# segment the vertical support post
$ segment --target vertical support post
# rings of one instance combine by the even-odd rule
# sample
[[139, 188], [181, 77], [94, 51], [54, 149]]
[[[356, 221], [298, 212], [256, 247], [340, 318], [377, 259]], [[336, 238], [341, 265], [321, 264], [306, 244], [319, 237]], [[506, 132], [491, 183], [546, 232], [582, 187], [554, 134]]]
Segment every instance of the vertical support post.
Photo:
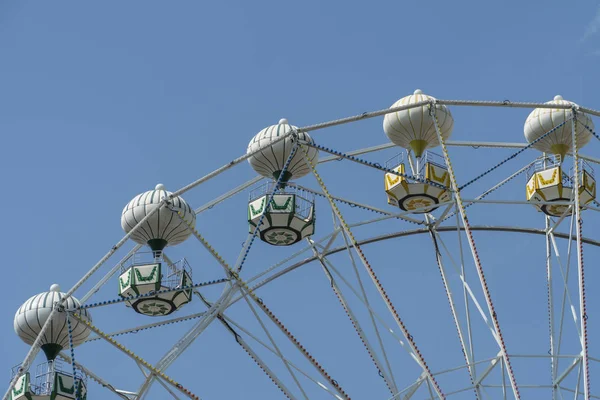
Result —
[[[466, 344], [463, 333], [455, 306], [454, 300], [451, 289], [450, 289], [446, 275], [439, 246], [436, 237], [436, 233], [430, 225], [429, 226], [429, 231], [430, 237], [434, 246], [436, 260], [439, 272], [440, 272], [447, 299], [450, 307], [451, 312], [457, 331], [461, 347], [466, 363], [468, 373], [472, 384], [473, 384], [476, 378], [472, 357]], [[480, 397], [479, 390], [475, 387], [475, 395], [478, 400]], [[431, 224], [429, 216], [425, 216], [427, 223]]]
[[[67, 323], [68, 329], [69, 344], [71, 357], [71, 361], [73, 374], [73, 380], [75, 388], [75, 392], [76, 400], [80, 400], [80, 396], [79, 387], [77, 379], [74, 350], [73, 335], [69, 312], [66, 312]], [[52, 360], [52, 364], [54, 364], [55, 360]]]
[[572, 110], [572, 140], [573, 168], [574, 172], [573, 181], [573, 195], [574, 197], [573, 202], [576, 225], [577, 258], [578, 270], [579, 297], [581, 333], [582, 359], [582, 368], [584, 385], [584, 396], [585, 400], [589, 400], [590, 396], [589, 362], [588, 355], [587, 320], [584, 270], [583, 255], [582, 232], [582, 225], [579, 190], [580, 186], [579, 167], [579, 161], [576, 130], [577, 126], [576, 110], [574, 106]]
[[[552, 257], [550, 230], [550, 216], [545, 216], [546, 238], [546, 267], [547, 289], [548, 302], [549, 322], [549, 326], [551, 365], [551, 372], [552, 382], [556, 381], [558, 363], [558, 359], [556, 356], [554, 327], [555, 324], [554, 319], [554, 304], [553, 293], [552, 270], [551, 256]], [[556, 400], [556, 388], [553, 384], [552, 391], [552, 400]]]
[[311, 246], [314, 254], [317, 258], [335, 294], [355, 329], [380, 375], [384, 380], [392, 395], [398, 394], [398, 389], [385, 368], [384, 367], [371, 345], [363, 329], [336, 282], [325, 263], [328, 262], [322, 254], [316, 249], [315, 244], [310, 238], [306, 238], [306, 240]]
[[304, 155], [304, 160], [318, 182], [322, 190], [329, 202], [332, 209], [335, 213], [343, 229], [348, 236], [358, 256], [365, 268], [381, 297], [407, 341], [411, 349], [414, 358], [422, 368], [428, 379], [433, 385], [437, 396], [441, 399], [445, 399], [446, 397], [418, 348], [413, 337], [408, 331], [406, 326], [403, 322], [371, 265], [366, 258], [361, 248], [345, 220], [320, 176], [313, 162], [309, 158], [305, 145], [300, 144], [300, 148]]
[[456, 178], [445, 142], [440, 130], [436, 114], [436, 105], [435, 100], [430, 106], [430, 111], [439, 142], [441, 146], [451, 182], [451, 186], [462, 221], [473, 258], [480, 281], [491, 318], [493, 322], [496, 335], [500, 343], [501, 352], [506, 364], [508, 375], [515, 398], [520, 400], [520, 395], [506, 348], [495, 309], [494, 308], [489, 290], [475, 243], [470, 227], [464, 204], [463, 204]]

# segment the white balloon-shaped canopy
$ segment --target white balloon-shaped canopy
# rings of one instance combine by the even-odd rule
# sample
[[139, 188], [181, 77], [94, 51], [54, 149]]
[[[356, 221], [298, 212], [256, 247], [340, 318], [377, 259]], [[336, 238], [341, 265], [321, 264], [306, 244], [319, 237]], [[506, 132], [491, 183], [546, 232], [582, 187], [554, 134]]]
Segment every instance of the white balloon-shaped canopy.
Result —
[[[424, 105], [417, 107], [392, 113], [386, 114], [384, 118], [383, 127], [386, 134], [393, 143], [401, 147], [408, 149], [412, 149], [417, 157], [420, 157], [426, 149], [439, 145], [437, 133], [435, 129], [433, 117], [429, 114], [429, 105]], [[445, 141], [452, 133], [454, 121], [449, 109], [445, 105], [436, 104], [436, 114], [440, 131]], [[423, 94], [422, 91], [417, 89], [414, 93], [399, 100], [392, 105], [391, 108], [417, 103], [422, 101], [435, 100], [433, 97]]]
[[[537, 108], [531, 112], [526, 121], [524, 127], [524, 134], [527, 141], [531, 143], [573, 116], [571, 109], [563, 109]], [[560, 154], [563, 160], [565, 155], [572, 150], [572, 122], [569, 121], [532, 146], [536, 149], [545, 153]], [[589, 116], [584, 113], [577, 113], [576, 134], [577, 147], [580, 148], [587, 144], [591, 139], [592, 135], [585, 126], [586, 125], [593, 130], [594, 126], [593, 122]], [[556, 95], [553, 100], [545, 104], [560, 104], [572, 106], [574, 103], [564, 100], [560, 95]]]
[[[292, 137], [287, 138], [273, 145], [262, 150], [249, 158], [248, 161], [254, 170], [260, 175], [277, 180], [280, 175], [287, 160], [291, 153], [293, 146]], [[297, 127], [289, 125], [287, 119], [281, 119], [277, 125], [270, 126], [260, 131], [250, 142], [248, 146], [247, 153], [251, 153], [281, 137]], [[282, 179], [283, 182], [302, 177], [309, 173], [310, 169], [307, 165], [304, 159], [304, 152], [298, 148], [295, 154], [292, 158]], [[309, 159], [314, 162], [318, 155], [317, 149], [308, 146], [307, 150]], [[298, 140], [310, 143], [314, 143], [313, 139], [305, 132], [298, 133]]]
[[[60, 291], [59, 285], [53, 284], [49, 291], [33, 296], [22, 305], [15, 314], [14, 323], [14, 329], [17, 334], [25, 343], [32, 345], [36, 339], [56, 303], [66, 295]], [[69, 348], [69, 333], [66, 312], [62, 311], [55, 314], [49, 327], [43, 336], [40, 345], [49, 360], [53, 360], [61, 350]], [[73, 346], [78, 346], [88, 338], [91, 330], [86, 325], [71, 316], [70, 320], [72, 331]], [[81, 303], [71, 295], [63, 304], [67, 310], [79, 308]], [[74, 312], [80, 318], [91, 322], [91, 316], [85, 308]]]
[[[183, 220], [195, 227], [196, 216], [194, 211], [183, 198], [176, 196], [171, 200], [171, 204], [162, 208], [147, 220], [132, 234], [131, 239], [140, 244], [148, 244], [153, 251], [161, 251], [168, 245], [175, 245], [183, 242], [192, 234], [186, 224], [177, 216], [177, 211], [181, 212]], [[122, 212], [121, 225], [124, 231], [128, 233], [148, 214], [160, 205], [163, 198], [168, 198], [172, 193], [165, 190], [164, 185], [158, 184], [154, 189], [138, 195], [127, 204]]]

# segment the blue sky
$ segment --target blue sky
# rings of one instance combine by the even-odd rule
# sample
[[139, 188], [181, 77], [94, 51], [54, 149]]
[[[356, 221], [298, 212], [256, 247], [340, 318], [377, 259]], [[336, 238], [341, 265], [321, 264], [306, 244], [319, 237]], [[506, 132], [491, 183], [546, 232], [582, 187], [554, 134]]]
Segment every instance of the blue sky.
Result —
[[[567, 5], [548, 1], [465, 2], [203, 2], [115, 1], [93, 2], [37, 2], [21, 0], [0, 3], [0, 131], [3, 149], [0, 166], [4, 188], [1, 241], [4, 245], [4, 307], [0, 310], [1, 368], [6, 373], [23, 358], [28, 348], [13, 334], [13, 313], [27, 299], [57, 282], [66, 290], [122, 237], [119, 221], [121, 210], [130, 199], [161, 181], [172, 191], [243, 154], [252, 135], [283, 117], [300, 126], [383, 108], [418, 88], [438, 98], [528, 101], [549, 101], [555, 94], [592, 108], [600, 108], [600, 84], [596, 78], [600, 51], [600, 10], [596, 2], [583, 1]], [[318, 266], [312, 263], [258, 293], [354, 398], [386, 398], [387, 393]], [[380, 275], [429, 362], [436, 371], [463, 363], [429, 240], [423, 236], [366, 246], [365, 253]], [[548, 345], [543, 237], [480, 233], [476, 238], [509, 345], [516, 352], [546, 353]], [[203, 398], [277, 398], [281, 395], [222, 327], [214, 324], [167, 373]], [[529, 110], [452, 109], [456, 122], [452, 139], [523, 142], [523, 122]], [[246, 235], [246, 192], [198, 217], [198, 228], [232, 264]], [[381, 174], [344, 162], [322, 167], [322, 175], [333, 193], [386, 209]], [[135, 391], [143, 378], [135, 365], [105, 344], [94, 342], [77, 349], [77, 359], [120, 388]], [[318, 143], [344, 151], [388, 142], [379, 118], [313, 134]], [[191, 324], [186, 323], [120, 339], [153, 364]], [[543, 228], [543, 218], [530, 207], [477, 206], [468, 211], [474, 223], [522, 224]], [[246, 163], [184, 196], [195, 208], [256, 175]], [[506, 150], [481, 150], [451, 149], [461, 183], [512, 153]], [[191, 241], [172, 250], [174, 258], [188, 257], [197, 281], [222, 277], [219, 267], [199, 245]], [[120, 306], [91, 311], [99, 327], [109, 332], [151, 322]], [[419, 376], [418, 368], [390, 337], [386, 339], [400, 386], [405, 387]], [[274, 249], [257, 241], [245, 268], [248, 278], [293, 250]], [[532, 150], [464, 195], [473, 197], [539, 155]], [[523, 381], [543, 381], [549, 364], [514, 364]], [[239, 303], [230, 310], [233, 319], [265, 338], [246, 305]], [[396, 222], [356, 230], [359, 238], [415, 227]], [[594, 293], [596, 248], [586, 249], [590, 305], [599, 298]], [[523, 199], [524, 177], [508, 185], [497, 198]], [[327, 202], [316, 203], [322, 216], [316, 239], [332, 231]], [[289, 384], [294, 387], [281, 364], [248, 338]], [[495, 355], [479, 320], [482, 358]], [[583, 234], [595, 238], [595, 216], [587, 211]], [[341, 208], [351, 221], [367, 220], [372, 214]], [[114, 299], [117, 283], [113, 280], [96, 298]], [[110, 393], [91, 382], [90, 398], [109, 398]], [[305, 367], [298, 353], [278, 337], [285, 353]], [[389, 151], [364, 157], [382, 163], [398, 151]], [[204, 309], [197, 300], [180, 311], [180, 316]], [[333, 264], [349, 268], [347, 255], [332, 256]], [[596, 139], [582, 152], [599, 156]], [[156, 384], [150, 399], [168, 398]], [[590, 330], [600, 328], [593, 317], [599, 314], [590, 307]], [[323, 391], [311, 386], [311, 398], [326, 398]], [[79, 297], [100, 278], [98, 274], [78, 293]], [[448, 378], [439, 382], [451, 389], [455, 380]], [[301, 181], [317, 189], [312, 176]], [[213, 299], [220, 289], [206, 291]]]

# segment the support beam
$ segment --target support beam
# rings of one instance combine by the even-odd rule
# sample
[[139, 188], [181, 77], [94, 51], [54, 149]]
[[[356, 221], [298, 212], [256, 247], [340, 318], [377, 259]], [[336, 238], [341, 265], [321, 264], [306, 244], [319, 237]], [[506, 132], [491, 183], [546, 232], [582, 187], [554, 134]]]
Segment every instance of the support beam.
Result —
[[306, 238], [307, 242], [313, 246], [313, 252], [317, 257], [322, 268], [335, 294], [351, 322], [354, 328], [362, 342], [373, 363], [386, 384], [392, 395], [398, 392], [398, 389], [377, 355], [373, 348], [360, 323], [345, 298], [336, 281], [330, 272], [326, 264], [328, 261], [318, 251], [314, 246], [314, 242], [309, 238]]
[[342, 400], [349, 400], [349, 396], [345, 392], [338, 382], [329, 375], [326, 371], [308, 351], [285, 326], [264, 303], [250, 288], [246, 282], [242, 280], [237, 271], [231, 268], [227, 263], [195, 228], [183, 219], [183, 214], [177, 213], [181, 221], [185, 222], [187, 227], [191, 231], [193, 236], [202, 244], [217, 261], [224, 270], [226, 274], [235, 280], [235, 285], [239, 287], [244, 298], [248, 295], [269, 318], [304, 356], [319, 372], [325, 380], [331, 384], [341, 397]]
[[79, 317], [77, 314], [71, 314], [71, 316], [88, 327], [92, 331], [103, 338], [107, 342], [133, 360], [140, 363], [154, 374], [160, 376], [167, 383], [179, 391], [187, 397], [193, 400], [199, 400], [200, 398], [192, 393], [177, 382], [160, 371], [143, 359], [135, 354], [113, 339], [108, 336], [103, 332], [88, 321]]
[[[476, 372], [473, 365], [472, 366], [473, 361], [470, 349], [465, 341], [463, 331], [457, 314], [454, 300], [451, 289], [450, 289], [443, 262], [441, 253], [433, 227], [430, 224], [430, 237], [432, 241], [437, 266], [441, 276], [446, 296], [457, 332], [461, 348], [467, 367], [467, 369], [471, 383], [473, 384], [476, 378]], [[481, 398], [479, 392], [476, 390], [475, 394], [477, 399]], [[426, 219], [429, 223], [429, 218], [427, 215]]]
[[[158, 362], [155, 369], [160, 372], [164, 371], [187, 349], [228, 305], [233, 295], [239, 288], [235, 285], [229, 285], [224, 291], [219, 298], [206, 312], [202, 319], [195, 324]], [[153, 374], [148, 376], [138, 391], [139, 398], [143, 399], [148, 391], [153, 381], [156, 377]]]
[[456, 201], [456, 205], [460, 214], [470, 248], [486, 301], [494, 326], [497, 338], [501, 341], [500, 346], [504, 359], [515, 398], [520, 400], [520, 395], [516, 380], [512, 369], [507, 351], [502, 334], [498, 318], [495, 310], [493, 304], [483, 269], [473, 236], [470, 229], [470, 225], [460, 193], [455, 174], [444, 139], [440, 130], [435, 112], [436, 108], [434, 103], [430, 108], [433, 124], [439, 140], [448, 170], [454, 197]]
[[[551, 369], [551, 376], [552, 382], [556, 382], [558, 359], [554, 357], [556, 354], [554, 326], [555, 325], [553, 288], [552, 271], [552, 253], [550, 233], [550, 216], [545, 216], [546, 236], [546, 265], [547, 295], [549, 319], [550, 354], [553, 357], [550, 359]], [[556, 388], [553, 384], [552, 393], [552, 400], [557, 400], [557, 393]]]
[[310, 169], [320, 185], [323, 192], [326, 196], [341, 225], [348, 236], [359, 258], [367, 271], [379, 293], [407, 341], [418, 362], [423, 369], [429, 379], [433, 384], [436, 394], [443, 399], [444, 395], [441, 389], [432, 374], [430, 369], [424, 359], [415, 342], [413, 337], [408, 331], [386, 292], [366, 258], [354, 236], [336, 204], [309, 157], [305, 146], [301, 144], [300, 149], [303, 153], [305, 162]]
[[582, 340], [581, 344], [582, 348], [582, 359], [581, 370], [583, 378], [583, 391], [585, 400], [590, 400], [590, 385], [588, 351], [587, 313], [586, 304], [586, 292], [583, 255], [582, 236], [582, 224], [580, 203], [579, 190], [580, 185], [578, 147], [576, 130], [577, 130], [576, 108], [572, 108], [572, 121], [571, 125], [572, 133], [573, 171], [574, 169], [573, 182], [573, 203], [576, 228], [577, 256], [578, 273], [579, 295], [579, 312], [581, 328]]
[[[219, 314], [217, 318], [229, 333], [233, 336], [235, 340], [261, 369], [270, 379], [283, 393], [289, 400], [295, 400], [295, 396], [291, 392], [286, 386], [249, 345], [245, 341], [241, 335], [233, 329], [233, 328], [225, 319], [224, 314]], [[197, 291], [195, 293], [209, 309], [213, 306], [206, 300], [202, 294]]]

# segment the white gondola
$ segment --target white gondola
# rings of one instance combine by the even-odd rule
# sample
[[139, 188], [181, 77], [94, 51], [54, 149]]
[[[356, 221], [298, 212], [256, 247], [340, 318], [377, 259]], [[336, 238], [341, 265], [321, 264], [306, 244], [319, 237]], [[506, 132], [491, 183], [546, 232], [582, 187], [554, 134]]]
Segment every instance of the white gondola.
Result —
[[87, 380], [86, 376], [76, 369], [76, 376], [73, 375], [71, 366], [58, 360], [53, 360], [37, 365], [35, 375], [32, 380], [30, 372], [20, 373], [20, 366], [14, 367], [12, 377], [20, 375], [15, 386], [11, 391], [10, 396], [10, 400], [87, 400]]
[[276, 186], [272, 181], [261, 186], [251, 192], [248, 209], [248, 218], [250, 233], [254, 233], [263, 213], [265, 214], [259, 227], [260, 238], [267, 243], [277, 246], [285, 246], [293, 244], [313, 234], [315, 230], [314, 195], [293, 186], [288, 186], [275, 194], [266, 211], [264, 211], [270, 195]]
[[[286, 246], [294, 244], [314, 233], [314, 196], [304, 191], [300, 191], [287, 183], [293, 179], [297, 179], [310, 173], [310, 168], [305, 159], [304, 152], [299, 149], [292, 155], [295, 144], [291, 136], [284, 139], [250, 157], [247, 161], [257, 173], [271, 180], [268, 184], [263, 185], [251, 192], [248, 208], [248, 218], [250, 233], [254, 233], [257, 227], [260, 233], [259, 237], [267, 243], [277, 246]], [[278, 124], [262, 129], [250, 142], [246, 152], [250, 153], [276, 140], [297, 127], [290, 125], [286, 119], [281, 119]], [[309, 162], [314, 163], [318, 155], [318, 151], [312, 147], [307, 147], [306, 152]], [[311, 137], [303, 132], [298, 134], [297, 139], [301, 142], [310, 144], [314, 143]], [[281, 181], [282, 186], [269, 203], [270, 196], [275, 190], [275, 184], [277, 180]], [[282, 170], [291, 155], [286, 171]]]
[[[547, 215], [559, 217], [563, 215], [571, 215], [572, 211], [567, 203], [572, 201], [573, 193], [573, 168], [571, 168], [571, 174], [564, 173], [561, 161], [561, 156], [557, 154], [540, 158], [528, 169], [526, 190], [527, 200], [532, 202], [539, 210]], [[579, 160], [579, 187], [578, 191], [580, 198], [580, 203], [582, 206], [591, 203], [596, 197], [596, 183], [593, 170], [589, 164], [583, 160]], [[562, 203], [560, 204], [546, 204], [551, 202]]]
[[[564, 170], [564, 162], [567, 154], [572, 153], [574, 139], [578, 150], [587, 144], [591, 139], [594, 126], [592, 121], [585, 113], [577, 112], [575, 120], [571, 120], [574, 112], [570, 109], [536, 108], [530, 114], [524, 123], [524, 134], [526, 139], [535, 149], [547, 153], [535, 162], [529, 169], [527, 177], [526, 194], [527, 200], [533, 202], [538, 209], [547, 215], [559, 217], [563, 215], [571, 215], [573, 210], [567, 203], [572, 201], [574, 197], [573, 189], [575, 169], [573, 167], [568, 175]], [[596, 185], [593, 170], [587, 162], [579, 160], [577, 166], [579, 203], [581, 207], [593, 201], [596, 196]], [[558, 94], [553, 100], [545, 104], [578, 107], [575, 103], [565, 100]], [[547, 204], [556, 202], [564, 204]]]
[[[192, 286], [192, 275], [191, 268], [185, 258], [173, 264], [166, 263], [162, 256], [155, 257], [156, 253], [150, 253], [138, 252], [131, 257], [123, 264], [119, 278], [119, 295], [123, 298], [135, 298], [125, 302], [127, 306], [131, 307], [140, 314], [151, 316], [163, 316], [171, 314], [192, 300], [192, 289], [176, 289]], [[143, 297], [140, 295], [148, 295]]]
[[[183, 243], [192, 234], [188, 226], [195, 226], [196, 216], [193, 210], [183, 198], [175, 195], [169, 202], [168, 206], [162, 208], [152, 215], [132, 237], [135, 242], [148, 245], [153, 253], [137, 252], [123, 264], [119, 280], [119, 295], [123, 298], [146, 296], [126, 301], [126, 305], [143, 315], [154, 316], [169, 315], [192, 300], [192, 290], [172, 290], [192, 285], [192, 275], [190, 266], [185, 259], [170, 265], [163, 260], [163, 248]], [[158, 184], [154, 189], [138, 195], [127, 204], [122, 213], [121, 222], [123, 230], [127, 233], [153, 210], [160, 206], [162, 200], [168, 200], [172, 193], [167, 191], [163, 184]], [[162, 291], [170, 291], [166, 293], [158, 293]]]
[[430, 151], [425, 151], [418, 160], [419, 164], [416, 169], [414, 176], [419, 179], [411, 179], [406, 176], [412, 176], [411, 170], [406, 168], [404, 161], [403, 152], [386, 162], [386, 167], [395, 171], [405, 176], [389, 173], [385, 173], [385, 189], [387, 196], [388, 204], [398, 207], [403, 210], [418, 213], [430, 212], [436, 209], [438, 204], [449, 201], [451, 197], [448, 187], [450, 186], [450, 178], [443, 157]]
[[[386, 135], [393, 143], [408, 150], [406, 158], [410, 165], [405, 165], [403, 154], [388, 161], [387, 167], [405, 176], [389, 173], [385, 174], [385, 189], [389, 205], [396, 206], [405, 211], [416, 213], [423, 213], [430, 212], [436, 209], [436, 205], [449, 200], [451, 196], [449, 191], [450, 179], [444, 158], [425, 149], [436, 147], [440, 144], [435, 126], [436, 122], [443, 140], [449, 139], [453, 129], [454, 120], [450, 111], [446, 106], [437, 104], [435, 108], [435, 117], [427, 104], [406, 110], [386, 114], [383, 123], [383, 128]], [[392, 107], [404, 106], [425, 101], [436, 101], [433, 97], [425, 94], [417, 88], [412, 95], [406, 96], [394, 103]], [[410, 158], [412, 153], [415, 157], [414, 163]], [[413, 176], [418, 179], [411, 179], [406, 176]]]

